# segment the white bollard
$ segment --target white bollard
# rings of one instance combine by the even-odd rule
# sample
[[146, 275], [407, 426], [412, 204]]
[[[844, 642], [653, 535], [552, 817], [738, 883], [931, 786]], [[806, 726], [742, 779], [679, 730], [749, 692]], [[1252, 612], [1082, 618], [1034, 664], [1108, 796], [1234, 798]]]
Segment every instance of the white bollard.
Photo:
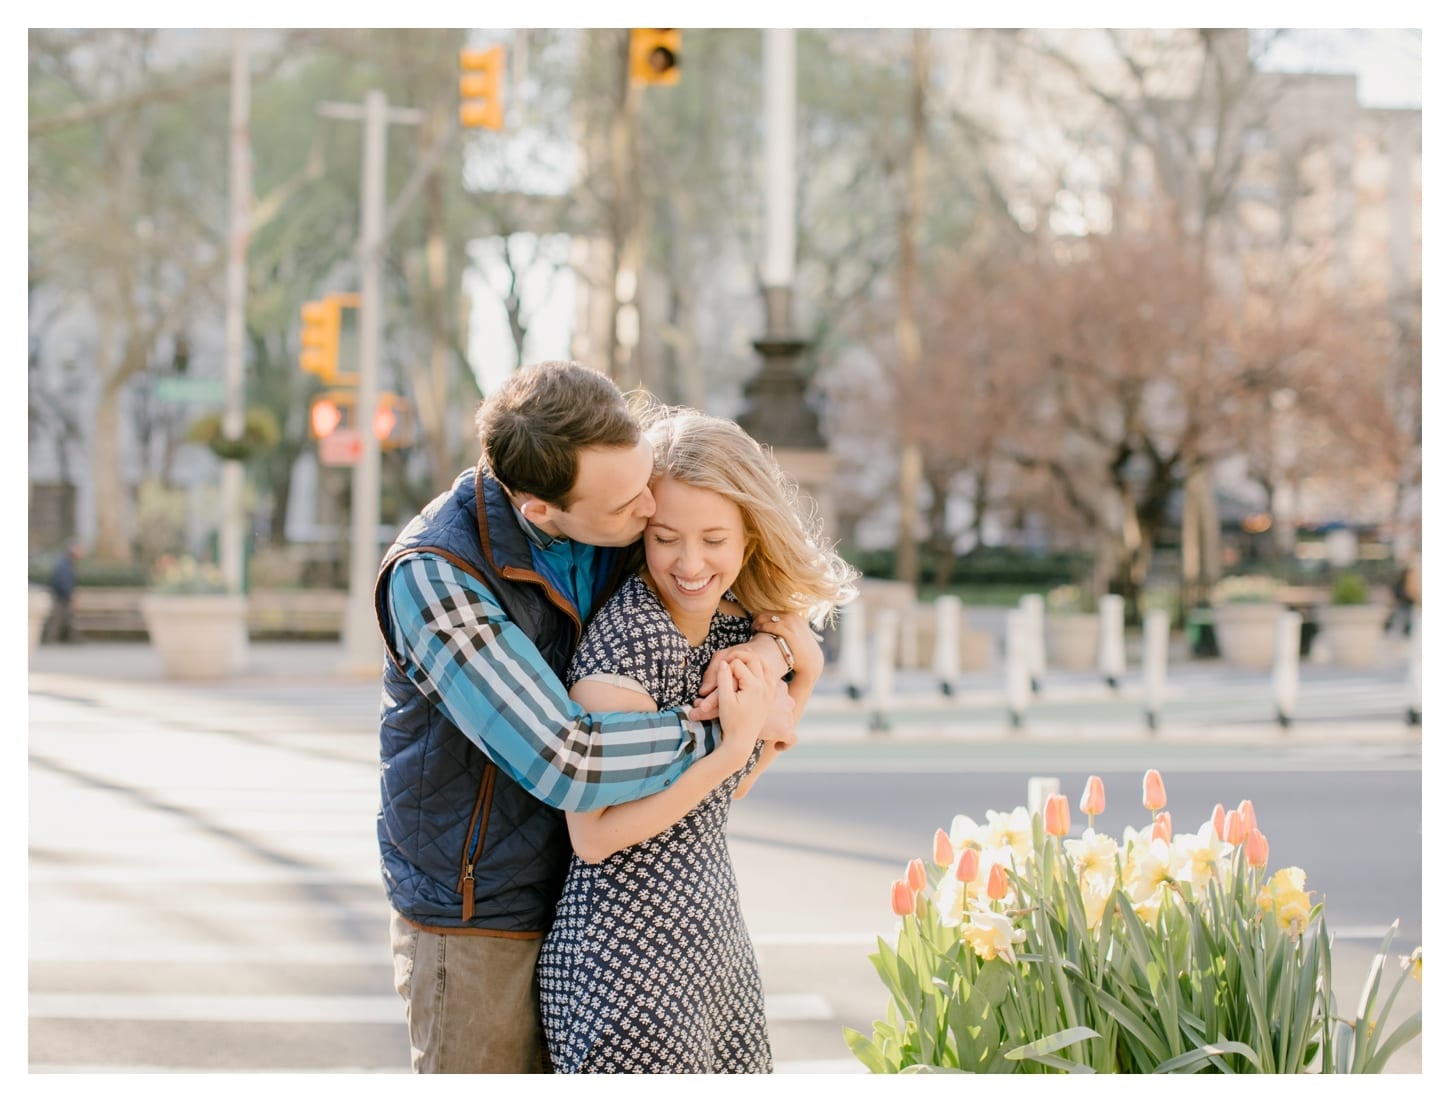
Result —
[[1029, 675], [1031, 691], [1035, 694], [1040, 691], [1046, 666], [1045, 651], [1045, 599], [1039, 594], [1026, 594], [1019, 600], [1019, 606], [1025, 617], [1024, 635], [1026, 648], [1024, 656]]
[[864, 694], [868, 683], [869, 657], [867, 639], [867, 610], [863, 601], [858, 600], [842, 608], [840, 615], [839, 661], [841, 677], [850, 700], [860, 700]]
[[1010, 723], [1014, 728], [1022, 725], [1031, 697], [1031, 682], [1027, 658], [1028, 638], [1027, 613], [1019, 609], [1008, 612], [1006, 616], [1006, 652], [1005, 656], [1006, 692]]
[[1286, 609], [1280, 616], [1277, 628], [1273, 674], [1273, 687], [1278, 724], [1286, 729], [1292, 724], [1299, 684], [1299, 662], [1302, 614]]
[[1119, 595], [1107, 594], [1100, 598], [1098, 605], [1099, 627], [1099, 669], [1110, 688], [1117, 689], [1126, 670], [1126, 660], [1124, 638], [1124, 598]]
[[1408, 612], [1411, 619], [1411, 630], [1409, 641], [1408, 681], [1407, 688], [1408, 701], [1406, 713], [1407, 723], [1412, 726], [1420, 726], [1422, 714], [1421, 620], [1419, 608], [1413, 608]]
[[897, 614], [899, 625], [899, 639], [896, 652], [897, 665], [902, 669], [914, 670], [920, 667], [918, 614], [921, 606], [914, 602], [909, 604]]
[[1060, 783], [1058, 778], [1038, 776], [1029, 778], [1028, 783], [1027, 809], [1031, 815], [1039, 814], [1044, 811], [1047, 801], [1050, 797], [1060, 793]]
[[937, 598], [934, 604], [935, 624], [932, 670], [943, 695], [951, 696], [960, 673], [961, 663], [959, 634], [962, 604], [960, 598], [948, 594]]
[[891, 729], [885, 713], [891, 702], [896, 656], [896, 644], [899, 632], [901, 617], [896, 611], [883, 609], [879, 612], [876, 619], [873, 639], [871, 671], [871, 697], [872, 713], [870, 724], [870, 731], [883, 733]]
[[1148, 727], [1153, 731], [1158, 730], [1166, 685], [1166, 680], [1169, 634], [1169, 617], [1166, 611], [1159, 609], [1148, 612], [1144, 621], [1143, 673], [1145, 707]]

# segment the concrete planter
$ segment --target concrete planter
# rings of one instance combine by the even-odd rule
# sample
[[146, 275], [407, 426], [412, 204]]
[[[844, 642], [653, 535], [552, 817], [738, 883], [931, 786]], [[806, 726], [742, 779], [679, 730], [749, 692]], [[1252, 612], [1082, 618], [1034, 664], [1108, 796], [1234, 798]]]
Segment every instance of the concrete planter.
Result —
[[1375, 605], [1336, 605], [1318, 607], [1314, 615], [1327, 643], [1331, 662], [1337, 665], [1352, 667], [1372, 667], [1378, 660], [1386, 615], [1385, 610]]
[[1213, 608], [1214, 632], [1220, 654], [1229, 665], [1247, 668], [1268, 669], [1273, 667], [1277, 625], [1284, 608], [1276, 603], [1242, 603], [1220, 605]]
[[33, 656], [40, 643], [44, 629], [53, 605], [53, 597], [49, 591], [32, 587], [29, 591], [29, 655]]
[[1091, 670], [1095, 668], [1100, 627], [1098, 614], [1093, 613], [1053, 613], [1045, 616], [1045, 636], [1046, 658], [1049, 666], [1069, 670]]
[[241, 672], [245, 667], [249, 640], [247, 628], [247, 599], [238, 595], [175, 595], [149, 594], [141, 599], [140, 607], [151, 642], [161, 656], [167, 677], [180, 680], [216, 680]]

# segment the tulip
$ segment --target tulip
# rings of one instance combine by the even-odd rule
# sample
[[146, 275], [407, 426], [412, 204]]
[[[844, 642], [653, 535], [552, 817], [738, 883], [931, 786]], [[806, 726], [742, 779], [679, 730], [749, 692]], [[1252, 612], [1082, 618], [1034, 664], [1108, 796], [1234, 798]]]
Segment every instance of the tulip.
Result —
[[1237, 846], [1243, 842], [1247, 831], [1242, 814], [1236, 809], [1228, 812], [1225, 818], [1224, 835], [1224, 840], [1231, 845]]
[[911, 915], [915, 909], [915, 896], [909, 884], [904, 880], [897, 880], [892, 883], [891, 899], [892, 911], [899, 916]]
[[906, 871], [906, 880], [913, 893], [918, 893], [926, 887], [927, 881], [924, 865], [920, 858], [912, 860], [908, 865]]
[[986, 888], [988, 897], [994, 900], [999, 900], [1005, 897], [1008, 889], [1008, 881], [1006, 870], [999, 864], [994, 864], [990, 870], [988, 875]]
[[1092, 774], [1088, 779], [1080, 803], [1080, 810], [1089, 817], [1103, 813], [1105, 806], [1105, 792], [1103, 783], [1100, 777]]
[[952, 864], [954, 856], [954, 851], [949, 835], [939, 827], [934, 835], [934, 862], [938, 867], [945, 868]]
[[1217, 838], [1221, 841], [1225, 839], [1225, 810], [1222, 804], [1219, 803], [1215, 805], [1212, 816], [1212, 822], [1214, 831]]
[[1163, 781], [1157, 769], [1150, 769], [1145, 772], [1143, 780], [1143, 806], [1151, 812], [1157, 812], [1165, 806], [1167, 801]]
[[956, 879], [962, 883], [969, 883], [975, 880], [979, 871], [979, 851], [969, 847], [963, 851], [956, 867], [955, 874]]
[[1246, 830], [1251, 830], [1256, 829], [1257, 825], [1255, 811], [1252, 803], [1248, 798], [1241, 801], [1238, 809], [1244, 820]]
[[1048, 798], [1044, 813], [1044, 828], [1047, 834], [1058, 837], [1068, 834], [1070, 820], [1070, 811], [1066, 795], [1055, 794]]
[[1152, 830], [1152, 839], [1161, 840], [1165, 843], [1172, 843], [1171, 814], [1165, 811], [1156, 816]]
[[1263, 868], [1267, 865], [1269, 850], [1269, 846], [1265, 835], [1256, 828], [1247, 831], [1244, 845], [1244, 849], [1247, 862], [1252, 868]]

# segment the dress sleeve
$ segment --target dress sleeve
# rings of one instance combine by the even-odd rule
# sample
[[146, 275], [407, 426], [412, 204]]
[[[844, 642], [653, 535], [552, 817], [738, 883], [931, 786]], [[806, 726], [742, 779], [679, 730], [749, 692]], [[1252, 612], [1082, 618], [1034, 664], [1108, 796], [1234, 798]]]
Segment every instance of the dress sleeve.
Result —
[[687, 645], [658, 604], [642, 599], [642, 584], [631, 582], [615, 594], [591, 621], [572, 659], [565, 680], [569, 687], [590, 674], [620, 675], [637, 682], [660, 707], [674, 706], [676, 695], [670, 674], [681, 668], [687, 655]]

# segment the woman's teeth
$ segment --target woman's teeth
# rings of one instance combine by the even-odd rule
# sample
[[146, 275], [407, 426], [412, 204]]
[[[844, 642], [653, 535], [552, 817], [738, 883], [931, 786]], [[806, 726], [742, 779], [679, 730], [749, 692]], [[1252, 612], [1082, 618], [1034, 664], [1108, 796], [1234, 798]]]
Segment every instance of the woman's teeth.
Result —
[[675, 580], [678, 587], [683, 591], [689, 593], [697, 593], [705, 589], [710, 580], [709, 578], [693, 583], [689, 583], [680, 578], [676, 577]]

